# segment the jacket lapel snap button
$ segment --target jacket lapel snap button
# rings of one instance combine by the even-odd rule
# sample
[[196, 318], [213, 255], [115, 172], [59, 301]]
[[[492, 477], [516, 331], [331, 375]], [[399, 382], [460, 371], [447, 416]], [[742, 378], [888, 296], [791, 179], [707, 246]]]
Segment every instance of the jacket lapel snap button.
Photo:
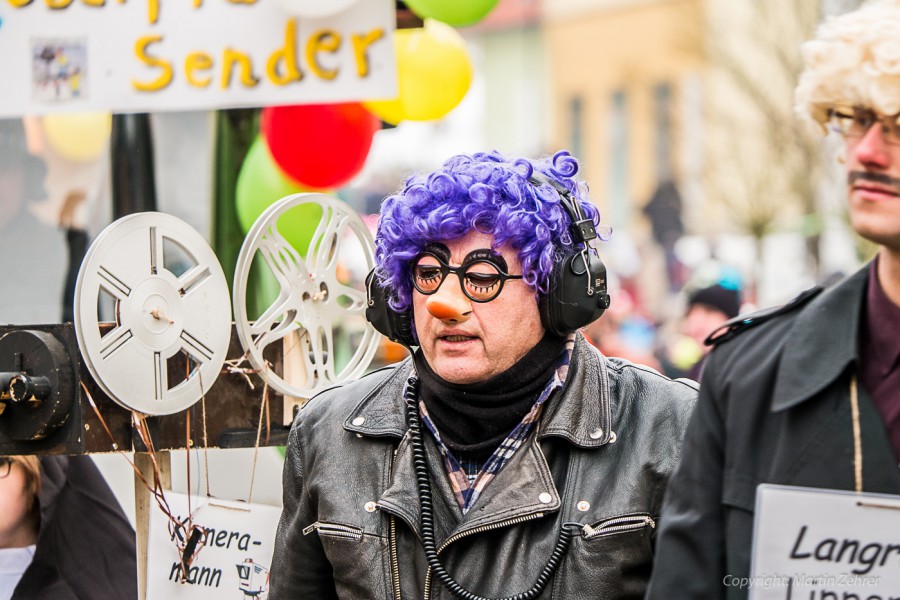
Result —
[[357, 426], [358, 426], [362, 425], [365, 421], [365, 417], [360, 416], [360, 417], [353, 418], [352, 425]]
[[599, 439], [603, 436], [603, 430], [600, 428], [598, 428], [589, 433], [589, 437], [594, 440]]
[[377, 507], [376, 508], [376, 503], [372, 501], [370, 501], [365, 503], [364, 508], [365, 511], [370, 513], [375, 511]]
[[549, 493], [545, 492], [540, 494], [538, 499], [541, 503], [548, 504], [553, 500], [552, 495]]
[[582, 512], [586, 512], [590, 507], [590, 503], [586, 501], [583, 500], [578, 502], [576, 506], [578, 510]]

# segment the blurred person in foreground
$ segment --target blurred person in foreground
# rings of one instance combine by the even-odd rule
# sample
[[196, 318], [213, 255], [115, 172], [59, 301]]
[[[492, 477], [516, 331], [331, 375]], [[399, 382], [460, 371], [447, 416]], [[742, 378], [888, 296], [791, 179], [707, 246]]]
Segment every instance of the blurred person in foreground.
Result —
[[33, 456], [0, 456], [0, 600], [132, 600], [137, 598], [137, 580], [134, 531], [99, 471], [89, 456], [48, 456], [40, 458]]
[[806, 65], [797, 89], [798, 110], [845, 138], [847, 187], [851, 225], [861, 236], [879, 245], [877, 256], [857, 273], [823, 291], [814, 289], [781, 308], [737, 320], [720, 331], [705, 368], [698, 405], [687, 434], [682, 459], [667, 492], [649, 598], [744, 598], [749, 588], [726, 584], [749, 575], [757, 486], [762, 483], [895, 494], [900, 494], [900, 173], [900, 80], [897, 76], [897, 41], [900, 37], [900, 0], [881, 0], [825, 22], [804, 49]]
[[47, 170], [44, 161], [28, 153], [25, 128], [21, 119], [0, 119], [0, 280], [14, 281], [16, 285], [4, 285], [0, 300], [0, 323], [33, 323], [56, 322], [61, 318], [59, 297], [55, 292], [62, 287], [58, 282], [64, 275], [65, 244], [61, 232], [38, 218], [34, 207], [47, 195], [44, 185]]
[[269, 599], [357, 599], [482, 597], [577, 598], [642, 598], [650, 572], [656, 521], [669, 474], [679, 456], [682, 434], [695, 398], [695, 387], [625, 361], [604, 357], [578, 332], [605, 309], [605, 271], [594, 247], [599, 217], [576, 176], [578, 162], [564, 151], [549, 159], [508, 159], [495, 152], [454, 156], [432, 174], [411, 176], [403, 190], [383, 201], [376, 239], [377, 281], [369, 278], [370, 304], [382, 307], [388, 323], [371, 314], [375, 326], [416, 348], [411, 358], [314, 397], [298, 414], [289, 437], [283, 481], [284, 507], [276, 538]]

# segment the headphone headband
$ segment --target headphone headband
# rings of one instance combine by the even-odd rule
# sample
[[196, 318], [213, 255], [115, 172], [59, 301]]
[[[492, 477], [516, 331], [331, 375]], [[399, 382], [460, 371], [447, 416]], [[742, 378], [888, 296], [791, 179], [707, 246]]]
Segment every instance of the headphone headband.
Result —
[[528, 180], [532, 185], [539, 186], [543, 184], [549, 185], [555, 189], [559, 194], [562, 206], [569, 216], [571, 221], [570, 229], [576, 243], [583, 243], [587, 249], [588, 242], [597, 237], [596, 229], [592, 220], [585, 215], [573, 194], [560, 183], [550, 178], [538, 171], [534, 171]]

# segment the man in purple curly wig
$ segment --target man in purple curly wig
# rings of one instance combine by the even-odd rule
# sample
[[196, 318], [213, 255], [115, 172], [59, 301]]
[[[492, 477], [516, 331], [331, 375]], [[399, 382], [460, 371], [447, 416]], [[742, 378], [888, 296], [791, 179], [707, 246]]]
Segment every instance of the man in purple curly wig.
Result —
[[402, 190], [383, 201], [376, 242], [377, 269], [369, 281], [370, 317], [377, 329], [411, 348], [411, 358], [314, 397], [297, 415], [288, 445], [284, 482], [284, 506], [271, 573], [270, 598], [567, 598], [596, 597], [641, 598], [650, 572], [654, 534], [663, 492], [680, 450], [681, 436], [697, 392], [691, 383], [670, 380], [645, 367], [603, 356], [578, 332], [606, 308], [605, 272], [596, 250], [599, 215], [576, 176], [578, 161], [565, 151], [540, 160], [512, 159], [493, 152], [451, 157], [434, 173], [410, 176]]

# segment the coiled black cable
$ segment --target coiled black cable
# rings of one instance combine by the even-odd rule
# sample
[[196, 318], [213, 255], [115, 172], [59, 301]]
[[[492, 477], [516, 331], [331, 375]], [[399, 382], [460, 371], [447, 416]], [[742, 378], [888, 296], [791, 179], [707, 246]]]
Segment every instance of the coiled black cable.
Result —
[[422, 540], [426, 559], [435, 576], [451, 594], [464, 600], [533, 600], [541, 594], [555, 572], [568, 549], [574, 530], [567, 524], [562, 527], [556, 544], [547, 563], [538, 576], [534, 585], [528, 591], [498, 599], [492, 599], [479, 596], [463, 588], [444, 568], [439, 559], [434, 538], [434, 527], [431, 488], [425, 454], [418, 403], [418, 378], [413, 376], [408, 379], [404, 396], [406, 404], [406, 417], [411, 436], [411, 445], [421, 511]]

